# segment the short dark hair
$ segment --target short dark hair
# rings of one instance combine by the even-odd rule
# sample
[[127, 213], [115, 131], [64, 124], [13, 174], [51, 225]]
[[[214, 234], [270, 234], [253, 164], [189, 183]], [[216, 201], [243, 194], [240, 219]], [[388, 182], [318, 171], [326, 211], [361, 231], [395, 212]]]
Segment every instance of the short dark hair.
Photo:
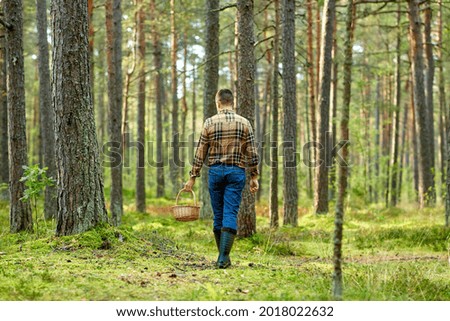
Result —
[[232, 91], [228, 89], [221, 89], [217, 92], [216, 97], [216, 101], [220, 101], [222, 105], [233, 105], [234, 103], [234, 99]]

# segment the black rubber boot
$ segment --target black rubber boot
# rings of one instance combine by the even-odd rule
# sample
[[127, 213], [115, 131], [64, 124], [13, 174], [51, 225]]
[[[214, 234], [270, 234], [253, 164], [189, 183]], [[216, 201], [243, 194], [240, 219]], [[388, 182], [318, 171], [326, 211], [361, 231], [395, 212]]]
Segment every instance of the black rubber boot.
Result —
[[213, 231], [218, 251], [220, 252], [220, 242], [221, 234], [221, 230], [218, 230], [214, 229]]
[[219, 255], [217, 263], [217, 267], [223, 269], [228, 268], [231, 264], [230, 258], [229, 255], [230, 254], [237, 231], [233, 229], [229, 228], [222, 228], [221, 233], [220, 244]]

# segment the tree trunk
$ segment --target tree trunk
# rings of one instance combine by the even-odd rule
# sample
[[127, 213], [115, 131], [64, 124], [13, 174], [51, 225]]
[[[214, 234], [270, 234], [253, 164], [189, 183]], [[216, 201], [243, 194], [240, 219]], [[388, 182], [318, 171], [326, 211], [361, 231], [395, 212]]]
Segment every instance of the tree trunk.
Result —
[[427, 110], [428, 113], [427, 118], [428, 123], [427, 126], [430, 137], [429, 141], [430, 145], [428, 148], [431, 153], [428, 157], [430, 158], [430, 168], [433, 174], [433, 179], [432, 196], [435, 199], [431, 200], [433, 204], [436, 200], [436, 193], [434, 183], [434, 173], [436, 170], [435, 162], [434, 123], [434, 99], [433, 90], [435, 74], [435, 69], [432, 34], [432, 14], [431, 5], [432, 1], [428, 0], [426, 2], [424, 25], [425, 47], [426, 68], [425, 75], [425, 86]]
[[414, 104], [418, 137], [419, 167], [419, 204], [421, 208], [435, 204], [435, 196], [433, 167], [434, 163], [434, 150], [431, 149], [433, 145], [432, 128], [430, 128], [430, 110], [426, 95], [424, 77], [423, 72], [424, 68], [423, 55], [423, 45], [421, 29], [421, 22], [417, 0], [408, 0], [409, 9], [411, 49], [412, 53], [412, 70], [414, 77]]
[[[43, 149], [43, 165], [48, 168], [47, 173], [48, 177], [56, 178], [55, 149], [55, 133], [54, 128], [55, 124], [54, 115], [51, 103], [51, 84], [49, 62], [49, 53], [47, 35], [47, 12], [46, 1], [42, 1], [36, 0], [37, 12], [36, 11], [37, 20], [37, 24], [39, 48], [38, 62], [39, 74], [39, 101], [41, 137]], [[56, 191], [56, 187], [47, 187], [45, 191], [45, 201], [44, 210], [46, 219], [50, 219], [55, 217], [57, 212]]]
[[[205, 28], [206, 32], [205, 36], [206, 40], [205, 47], [204, 85], [203, 104], [203, 116], [204, 120], [213, 116], [216, 112], [215, 99], [215, 95], [218, 89], [218, 85], [219, 77], [218, 73], [219, 67], [219, 10], [219, 0], [206, 0], [206, 23]], [[202, 177], [200, 195], [203, 203], [200, 214], [201, 218], [212, 218], [213, 216], [208, 187], [208, 170], [204, 165], [201, 175]]]
[[406, 140], [406, 134], [408, 123], [408, 111], [409, 107], [407, 103], [405, 101], [404, 105], [402, 129], [402, 133], [401, 142], [400, 144], [401, 148], [398, 169], [398, 176], [397, 193], [396, 191], [397, 199], [397, 204], [401, 202], [402, 183], [403, 173], [403, 160], [405, 153], [407, 141]]
[[334, 298], [339, 300], [342, 299], [343, 286], [342, 283], [342, 246], [343, 234], [344, 212], [344, 203], [346, 194], [348, 175], [348, 164], [349, 154], [347, 142], [349, 141], [349, 129], [348, 125], [350, 116], [351, 86], [352, 82], [352, 69], [353, 59], [352, 54], [355, 23], [355, 6], [353, 0], [349, 0], [347, 5], [346, 20], [346, 33], [344, 46], [345, 48], [344, 68], [343, 72], [344, 76], [343, 102], [341, 122], [340, 124], [341, 130], [341, 140], [346, 144], [342, 146], [342, 158], [345, 162], [339, 166], [339, 189], [336, 207], [334, 241], [334, 260], [333, 289]]
[[[316, 135], [317, 131], [316, 118], [316, 90], [315, 86], [314, 63], [313, 34], [313, 30], [314, 26], [313, 21], [313, 0], [308, 0], [307, 5], [307, 40], [308, 44], [307, 49], [308, 90], [309, 102], [309, 107], [310, 129], [311, 135], [310, 135], [312, 142], [316, 142], [317, 139]], [[313, 148], [313, 153], [312, 162], [316, 161], [316, 150], [317, 149]], [[310, 172], [312, 167], [309, 167]]]
[[[337, 141], [337, 107], [338, 99], [337, 101], [338, 85], [338, 71], [337, 50], [338, 50], [336, 33], [337, 29], [337, 22], [334, 18], [333, 33], [332, 64], [332, 70], [331, 89], [330, 93], [331, 97], [330, 99], [331, 105], [331, 121], [330, 125], [331, 137], [331, 146], [335, 145]], [[328, 201], [335, 199], [336, 185], [336, 176], [337, 172], [335, 159], [337, 155], [336, 156], [333, 151], [331, 154], [331, 159], [329, 171], [329, 184]]]
[[397, 22], [397, 46], [395, 73], [396, 83], [395, 104], [392, 139], [391, 162], [391, 191], [390, 206], [396, 206], [398, 202], [398, 198], [397, 189], [399, 174], [399, 166], [398, 162], [399, 152], [399, 142], [400, 124], [401, 88], [401, 24], [401, 14], [400, 10], [401, 8], [401, 4], [399, 1], [398, 5]]
[[180, 176], [180, 164], [179, 141], [180, 132], [178, 122], [178, 100], [177, 93], [178, 89], [177, 72], [177, 53], [178, 47], [177, 43], [178, 41], [177, 37], [175, 13], [175, 0], [170, 0], [170, 5], [171, 11], [170, 15], [171, 31], [171, 93], [172, 97], [171, 102], [172, 108], [171, 112], [172, 118], [172, 139], [171, 143], [173, 151], [172, 155], [171, 170], [172, 192], [173, 196], [177, 194], [181, 185]]
[[98, 77], [98, 83], [96, 104], [95, 108], [96, 116], [97, 129], [99, 145], [103, 146], [106, 138], [105, 129], [106, 118], [105, 105], [105, 81], [103, 75], [105, 74], [105, 62], [104, 64], [105, 56], [104, 43], [102, 43], [101, 50], [99, 50], [98, 61], [96, 65], [97, 66], [98, 74], [103, 76], [102, 77]]
[[99, 153], [94, 118], [90, 80], [90, 69], [88, 53], [88, 29], [87, 0], [53, 0], [52, 11], [53, 37], [53, 75], [52, 79], [53, 91], [53, 105], [55, 113], [56, 129], [56, 159], [58, 178], [58, 209], [56, 235], [69, 235], [83, 232], [107, 220], [107, 215], [103, 191], [103, 182], [99, 160]]
[[138, 0], [137, 3], [138, 8], [137, 17], [137, 64], [139, 72], [138, 73], [138, 90], [137, 113], [137, 132], [138, 152], [137, 159], [136, 182], [136, 211], [143, 213], [146, 211], [145, 180], [145, 90], [146, 86], [145, 73], [145, 33], [144, 29], [145, 23], [145, 13], [143, 0]]
[[296, 76], [295, 53], [295, 0], [284, 0], [283, 5], [283, 45], [282, 47], [283, 57], [282, 61], [283, 65], [283, 105], [284, 119], [283, 142], [284, 146], [283, 151], [284, 160], [283, 164], [284, 178], [283, 194], [284, 196], [284, 219], [283, 223], [297, 226], [298, 222], [298, 197], [297, 174], [296, 149], [297, 139], [296, 123], [297, 117], [296, 94]]
[[[0, 48], [0, 185], [5, 184], [9, 184], [9, 168], [8, 135], [8, 116], [7, 93], [7, 65], [6, 48], [4, 39], [2, 39]], [[0, 187], [0, 200], [9, 200], [9, 192], [7, 188]]]
[[121, 48], [122, 30], [121, 20], [122, 16], [120, 0], [106, 0], [106, 19], [107, 41], [108, 86], [109, 106], [109, 120], [108, 124], [109, 130], [109, 140], [111, 145], [109, 157], [114, 160], [111, 163], [111, 195], [110, 193], [112, 222], [116, 226], [121, 225], [121, 218], [123, 214], [122, 184], [122, 157], [123, 153], [121, 145], [122, 137], [121, 129], [122, 123], [122, 106], [123, 102], [122, 75], [122, 52]]
[[[321, 12], [321, 2], [323, 1], [316, 0], [316, 22], [316, 67], [316, 97], [319, 97], [320, 93], [320, 84], [321, 86], [320, 79], [321, 54], [322, 28], [322, 19], [325, 19], [325, 17], [321, 17], [320, 10]], [[316, 138], [317, 136], [317, 131], [318, 129], [316, 124], [316, 126]]]
[[319, 106], [320, 113], [319, 116], [319, 131], [318, 135], [320, 146], [318, 162], [318, 167], [316, 173], [315, 200], [315, 210], [317, 214], [328, 212], [328, 167], [330, 155], [327, 133], [329, 129], [330, 95], [332, 61], [331, 57], [333, 41], [332, 37], [333, 33], [333, 23], [335, 16], [335, 0], [326, 0], [324, 6], [323, 14], [324, 18], [322, 28], [324, 31], [321, 48], [320, 79]]
[[275, 28], [273, 52], [272, 98], [271, 112], [272, 116], [271, 131], [272, 132], [270, 149], [271, 153], [270, 160], [270, 167], [271, 171], [270, 182], [270, 226], [276, 229], [279, 225], [278, 202], [278, 127], [279, 117], [278, 113], [279, 109], [279, 91], [278, 87], [279, 63], [279, 41], [281, 24], [280, 21], [280, 7], [279, 0], [274, 0], [275, 12]]
[[[94, 0], [88, 0], [88, 12], [89, 34], [89, 58], [90, 62], [91, 80], [92, 92], [93, 100], [93, 104], [95, 107], [95, 94], [94, 87], [95, 80], [94, 55], [94, 48], [95, 32], [93, 20], [94, 6]], [[35, 0], [38, 2], [45, 2], [47, 1], [43, 1]]]
[[447, 116], [446, 100], [445, 85], [445, 81], [443, 63], [443, 19], [442, 4], [442, 0], [439, 0], [438, 23], [438, 60], [437, 60], [439, 77], [438, 81], [439, 93], [439, 124], [440, 146], [440, 153], [441, 175], [441, 185], [444, 190], [442, 191], [442, 195], [445, 195], [446, 171], [445, 167], [446, 149], [446, 135], [445, 135]]
[[156, 11], [156, 5], [155, 0], [152, 0], [150, 4], [150, 9], [152, 25], [153, 58], [155, 71], [156, 71], [155, 79], [156, 111], [156, 156], [157, 186], [156, 197], [163, 197], [164, 195], [165, 184], [164, 169], [163, 140], [163, 124], [162, 117], [163, 99], [164, 92], [163, 94], [162, 61], [162, 52], [160, 39], [156, 19], [157, 14]]
[[10, 198], [10, 229], [12, 233], [27, 230], [31, 230], [33, 226], [31, 210], [29, 203], [20, 200], [23, 195], [25, 188], [24, 182], [19, 182], [23, 175], [23, 166], [27, 165], [26, 111], [25, 105], [24, 74], [24, 64], [22, 34], [23, 34], [23, 14], [22, 1], [18, 0], [3, 0], [3, 6], [4, 18], [11, 24], [11, 28], [6, 31], [7, 82], [8, 127], [9, 145], [9, 170], [10, 182], [9, 186]]
[[[254, 42], [255, 42], [253, 30], [253, 13], [254, 5], [253, 0], [237, 0], [237, 7], [238, 33], [238, 72], [237, 113], [248, 119], [254, 128], [255, 109], [254, 111], [255, 101], [255, 93], [254, 89], [255, 73]], [[256, 223], [255, 196], [250, 191], [249, 185], [250, 181], [249, 173], [242, 194], [242, 200], [238, 216], [238, 235], [245, 237], [253, 235], [256, 231]]]
[[186, 126], [188, 110], [187, 97], [187, 67], [188, 55], [187, 32], [185, 29], [183, 37], [183, 66], [182, 89], [182, 93], [181, 108], [182, 112], [181, 119], [181, 126], [182, 130], [181, 134], [180, 159], [180, 167], [183, 178], [185, 174], [184, 169], [185, 169], [186, 151]]

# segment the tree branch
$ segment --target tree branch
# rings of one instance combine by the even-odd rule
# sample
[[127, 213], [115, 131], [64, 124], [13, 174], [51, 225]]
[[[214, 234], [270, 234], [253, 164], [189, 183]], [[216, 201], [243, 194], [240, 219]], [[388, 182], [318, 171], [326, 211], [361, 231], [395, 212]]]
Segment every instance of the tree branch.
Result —
[[223, 11], [227, 9], [237, 7], [237, 3], [233, 3], [235, 4], [230, 4], [223, 7], [216, 9], [210, 11], [212, 12], [218, 12]]
[[355, 5], [362, 4], [384, 4], [388, 3], [397, 2], [397, 0], [360, 0], [354, 3]]

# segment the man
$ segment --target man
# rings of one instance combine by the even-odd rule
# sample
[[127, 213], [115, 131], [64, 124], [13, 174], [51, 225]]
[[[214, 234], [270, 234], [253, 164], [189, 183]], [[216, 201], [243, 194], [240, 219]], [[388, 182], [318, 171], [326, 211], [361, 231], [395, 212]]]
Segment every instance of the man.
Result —
[[213, 232], [219, 253], [217, 268], [228, 268], [231, 264], [229, 256], [237, 231], [237, 217], [242, 196], [242, 191], [245, 185], [246, 177], [245, 168], [249, 170], [251, 178], [250, 190], [253, 194], [259, 189], [258, 176], [258, 156], [255, 144], [253, 130], [249, 121], [243, 117], [236, 114], [233, 107], [234, 99], [232, 92], [228, 89], [222, 89], [217, 92], [215, 99], [218, 113], [205, 121], [194, 159], [189, 181], [185, 185], [185, 191], [191, 191], [196, 178], [200, 176], [201, 167], [205, 161], [209, 167], [209, 176], [208, 183], [212, 207], [214, 214], [214, 223]]

